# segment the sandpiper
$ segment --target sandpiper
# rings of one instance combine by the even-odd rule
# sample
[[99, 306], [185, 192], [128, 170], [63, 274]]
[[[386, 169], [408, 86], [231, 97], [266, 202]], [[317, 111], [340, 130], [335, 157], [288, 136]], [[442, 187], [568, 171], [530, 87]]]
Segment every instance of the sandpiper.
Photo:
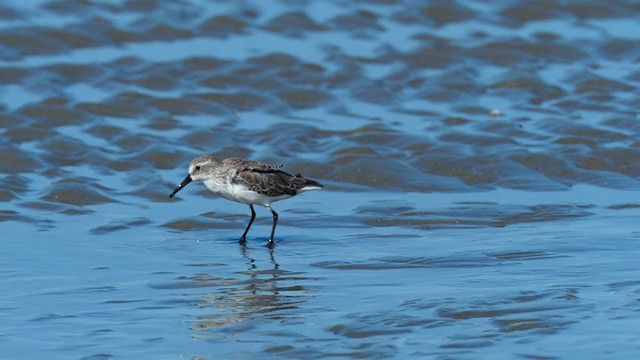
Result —
[[278, 215], [271, 206], [273, 202], [293, 197], [299, 193], [310, 190], [323, 189], [323, 185], [313, 180], [305, 178], [300, 174], [292, 175], [279, 169], [284, 165], [273, 165], [236, 157], [228, 158], [221, 160], [212, 155], [203, 155], [191, 161], [186, 178], [179, 184], [169, 196], [171, 198], [180, 190], [192, 181], [201, 180], [209, 190], [222, 197], [229, 200], [249, 205], [251, 212], [251, 218], [240, 240], [241, 245], [246, 243], [246, 236], [256, 216], [253, 205], [260, 205], [270, 210], [273, 216], [273, 221], [269, 244], [274, 245], [274, 235], [278, 219]]

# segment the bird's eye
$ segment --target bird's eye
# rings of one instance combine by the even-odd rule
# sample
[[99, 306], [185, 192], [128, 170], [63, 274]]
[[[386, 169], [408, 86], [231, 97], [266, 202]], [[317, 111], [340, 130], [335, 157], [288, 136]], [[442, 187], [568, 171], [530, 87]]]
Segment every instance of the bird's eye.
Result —
[[200, 170], [201, 167], [200, 166], [196, 166], [195, 168], [196, 170]]

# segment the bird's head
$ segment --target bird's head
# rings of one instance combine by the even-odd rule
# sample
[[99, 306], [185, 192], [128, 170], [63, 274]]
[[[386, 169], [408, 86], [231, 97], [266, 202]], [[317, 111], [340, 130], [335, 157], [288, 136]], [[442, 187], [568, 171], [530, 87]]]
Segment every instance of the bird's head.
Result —
[[192, 181], [197, 180], [203, 180], [207, 178], [210, 174], [214, 172], [217, 167], [221, 164], [221, 161], [210, 155], [205, 155], [196, 158], [190, 162], [188, 171], [189, 173], [186, 177], [174, 190], [169, 196], [171, 198], [179, 191]]

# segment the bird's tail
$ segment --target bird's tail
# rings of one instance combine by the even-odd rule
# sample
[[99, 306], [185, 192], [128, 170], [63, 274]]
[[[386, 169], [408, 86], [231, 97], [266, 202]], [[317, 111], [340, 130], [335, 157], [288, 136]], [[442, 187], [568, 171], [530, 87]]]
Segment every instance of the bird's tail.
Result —
[[317, 181], [303, 177], [301, 174], [296, 174], [294, 180], [296, 184], [297, 190], [299, 192], [324, 189], [325, 187]]

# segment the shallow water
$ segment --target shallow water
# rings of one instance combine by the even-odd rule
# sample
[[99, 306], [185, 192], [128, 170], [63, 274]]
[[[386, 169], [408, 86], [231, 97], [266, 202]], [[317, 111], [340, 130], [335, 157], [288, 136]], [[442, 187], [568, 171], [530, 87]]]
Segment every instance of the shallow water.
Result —
[[[341, 1], [306, 2], [158, 1], [77, 2], [43, 0], [0, 4], [0, 183], [0, 225], [4, 235], [1, 257], [0, 343], [6, 358], [149, 359], [214, 358], [630, 358], [640, 354], [638, 326], [638, 253], [640, 204], [634, 198], [640, 185], [639, 98], [638, 4], [631, 2], [507, 2]], [[236, 242], [250, 216], [246, 206], [218, 199], [198, 184], [190, 185], [172, 200], [167, 195], [184, 178], [189, 160], [202, 153], [242, 156], [281, 164], [327, 185], [328, 190], [311, 192], [274, 206], [281, 215], [274, 250], [265, 246], [272, 216], [260, 208], [246, 248]]]

